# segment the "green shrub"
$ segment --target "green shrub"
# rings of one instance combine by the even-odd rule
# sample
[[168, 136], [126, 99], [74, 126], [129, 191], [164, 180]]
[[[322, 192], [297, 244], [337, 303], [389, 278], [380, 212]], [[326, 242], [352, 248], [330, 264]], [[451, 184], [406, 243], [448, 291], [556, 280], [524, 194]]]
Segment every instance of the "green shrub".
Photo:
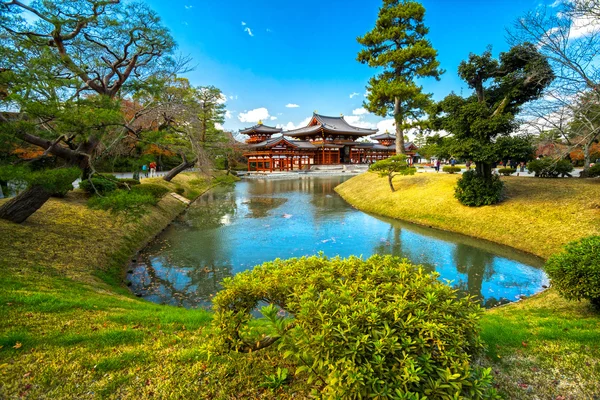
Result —
[[497, 172], [505, 176], [508, 176], [516, 172], [516, 169], [512, 168], [499, 168]]
[[461, 169], [460, 167], [452, 166], [445, 166], [442, 168], [443, 172], [445, 172], [451, 174], [453, 174], [461, 171]]
[[147, 194], [152, 196], [157, 199], [161, 198], [166, 194], [170, 192], [170, 189], [164, 186], [157, 184], [139, 184], [131, 188], [132, 192], [140, 194]]
[[230, 174], [228, 175], [223, 175], [215, 177], [214, 182], [215, 184], [226, 185], [234, 185], [237, 181], [241, 180], [240, 179]]
[[176, 193], [180, 195], [184, 195], [185, 191], [185, 188], [181, 187], [182, 186], [177, 186], [175, 190], [175, 194]]
[[600, 163], [596, 163], [596, 164], [589, 168], [587, 172], [587, 177], [600, 177]]
[[81, 170], [77, 168], [60, 168], [37, 170], [34, 171], [26, 167], [8, 165], [0, 167], [0, 180], [7, 182], [10, 181], [19, 181], [27, 184], [28, 187], [37, 186], [41, 186], [50, 193], [60, 196], [64, 196], [69, 191], [73, 189], [72, 183], [81, 175]]
[[79, 187], [89, 193], [92, 194], [99, 193], [97, 194], [103, 195], [117, 190], [118, 186], [116, 181], [107, 178], [103, 176], [94, 177], [87, 179], [82, 180], [79, 184]]
[[500, 176], [492, 176], [490, 180], [487, 180], [481, 176], [474, 170], [472, 171], [466, 171], [458, 181], [455, 190], [455, 197], [463, 204], [469, 206], [478, 206], [489, 205], [497, 203], [501, 200], [503, 188], [503, 184], [499, 177]]
[[[376, 255], [366, 260], [355, 257], [344, 259], [321, 256], [268, 262], [223, 281], [223, 289], [214, 299], [213, 337], [207, 348], [209, 352], [222, 351], [256, 351], [279, 342], [278, 349], [282, 356], [296, 365], [295, 374], [307, 374], [309, 383], [316, 382], [320, 396], [327, 398], [369, 398], [374, 397], [421, 398], [426, 395], [432, 398], [494, 398], [496, 393], [491, 387], [490, 369], [475, 369], [469, 364], [472, 358], [482, 347], [479, 336], [479, 320], [483, 310], [473, 298], [458, 295], [457, 291], [439, 281], [437, 273], [427, 273], [420, 267], [394, 257]], [[253, 311], [261, 303], [270, 303], [261, 309], [268, 325], [251, 324]]]
[[558, 160], [548, 157], [537, 160], [530, 161], [527, 165], [528, 170], [534, 172], [535, 177], [550, 178], [555, 178], [561, 176], [570, 176], [570, 172], [573, 170], [573, 166], [570, 161], [562, 159]]
[[136, 185], [139, 185], [140, 183], [139, 179], [129, 178], [120, 178], [116, 180], [116, 181], [119, 188], [129, 188]]
[[564, 298], [577, 300], [586, 299], [590, 300], [597, 308], [600, 308], [600, 236], [592, 236], [567, 244], [563, 252], [551, 256], [546, 263], [545, 267], [546, 271], [551, 279], [553, 285]]
[[158, 200], [157, 198], [150, 194], [124, 190], [118, 190], [108, 194], [104, 197], [94, 196], [88, 202], [88, 206], [91, 208], [107, 210], [114, 212], [123, 212], [131, 215], [138, 216], [146, 212], [145, 206], [157, 204]]

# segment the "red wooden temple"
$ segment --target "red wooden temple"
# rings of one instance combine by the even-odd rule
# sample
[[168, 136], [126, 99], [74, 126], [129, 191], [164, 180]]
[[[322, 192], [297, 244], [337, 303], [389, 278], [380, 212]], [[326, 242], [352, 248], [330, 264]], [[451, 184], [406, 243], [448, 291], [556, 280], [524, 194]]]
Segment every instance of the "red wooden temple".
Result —
[[[267, 126], [260, 121], [257, 125], [240, 131], [240, 133], [250, 136], [246, 141], [250, 148], [244, 155], [248, 160], [248, 170], [269, 172], [308, 169], [312, 165], [325, 165], [349, 163], [369, 163], [395, 155], [395, 137], [388, 133], [371, 137], [379, 143], [365, 142], [357, 142], [357, 140], [375, 134], [377, 130], [361, 128], [350, 125], [344, 120], [343, 116], [337, 117], [324, 116], [314, 113], [312, 118], [306, 127], [284, 132], [279, 128]], [[417, 147], [408, 142], [405, 146], [408, 155], [414, 155]], [[273, 137], [276, 133], [282, 135]]]

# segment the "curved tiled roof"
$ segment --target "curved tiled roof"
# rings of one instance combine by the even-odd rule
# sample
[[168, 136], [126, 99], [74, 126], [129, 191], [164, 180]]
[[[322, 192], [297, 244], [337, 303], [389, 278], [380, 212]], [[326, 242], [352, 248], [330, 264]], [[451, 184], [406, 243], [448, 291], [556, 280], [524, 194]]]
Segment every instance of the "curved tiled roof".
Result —
[[321, 129], [328, 133], [342, 134], [356, 136], [367, 136], [376, 133], [378, 130], [355, 127], [349, 124], [342, 116], [338, 117], [325, 116], [314, 113], [311, 122], [316, 121], [316, 124], [306, 126], [306, 127], [288, 131], [285, 134], [292, 137], [298, 137], [313, 134], [319, 132]]
[[386, 133], [377, 135], [371, 137], [371, 139], [378, 140], [396, 140], [396, 136], [387, 132]]
[[295, 147], [302, 149], [317, 149], [312, 143], [306, 141], [296, 140], [292, 140], [283, 136], [272, 138], [256, 144], [248, 146], [252, 149], [267, 148], [272, 147], [283, 141]]
[[265, 125], [259, 123], [259, 124], [256, 125], [239, 131], [240, 134], [263, 133], [264, 134], [273, 134], [282, 132], [281, 128], [272, 127]]

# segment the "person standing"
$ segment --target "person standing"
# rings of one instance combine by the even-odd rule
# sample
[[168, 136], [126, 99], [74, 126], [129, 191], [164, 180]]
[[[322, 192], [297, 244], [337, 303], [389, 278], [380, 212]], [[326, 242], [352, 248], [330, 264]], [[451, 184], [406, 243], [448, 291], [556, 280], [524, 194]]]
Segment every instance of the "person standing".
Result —
[[153, 161], [149, 164], [150, 170], [150, 177], [156, 177], [156, 166], [157, 166], [155, 162]]
[[145, 163], [142, 167], [142, 171], [144, 175], [145, 178], [148, 178], [148, 167]]
[[456, 161], [454, 157], [452, 157], [450, 161], [452, 167], [454, 167], [456, 163]]

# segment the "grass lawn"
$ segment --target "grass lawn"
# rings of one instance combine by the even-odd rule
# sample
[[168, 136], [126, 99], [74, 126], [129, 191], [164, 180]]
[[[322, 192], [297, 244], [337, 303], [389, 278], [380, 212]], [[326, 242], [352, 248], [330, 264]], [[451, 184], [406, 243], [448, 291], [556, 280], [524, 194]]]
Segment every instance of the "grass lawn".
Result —
[[[600, 180], [561, 179], [549, 180], [531, 178], [503, 177], [506, 187], [506, 199], [498, 205], [476, 208], [463, 207], [453, 196], [453, 188], [459, 176], [444, 174], [419, 174], [414, 176], [394, 178], [396, 192], [391, 193], [386, 179], [372, 173], [366, 173], [345, 182], [336, 188], [339, 194], [356, 207], [364, 211], [401, 219], [445, 230], [454, 231], [508, 245], [545, 258], [561, 249], [564, 244], [575, 239], [600, 233]], [[570, 302], [561, 298], [551, 289], [541, 294], [521, 302], [489, 310], [482, 319], [483, 337], [488, 347], [484, 364], [492, 366], [499, 389], [510, 399], [585, 399], [600, 398], [600, 313], [592, 309], [588, 302]]]
[[[19, 225], [0, 220], [0, 363], [0, 398], [60, 399], [85, 398], [223, 398], [225, 394], [236, 393], [243, 399], [264, 391], [264, 397], [277, 398], [282, 394], [266, 389], [256, 390], [266, 373], [271, 373], [284, 364], [270, 353], [229, 357], [208, 362], [199, 350], [206, 340], [211, 314], [204, 310], [191, 310], [154, 304], [133, 296], [123, 284], [124, 266], [132, 254], [150, 238], [161, 231], [185, 206], [168, 194], [141, 219], [131, 219], [104, 211], [87, 209], [85, 194], [73, 191], [64, 199], [52, 199], [23, 224]], [[178, 176], [171, 185], [157, 178], [143, 181], [167, 185], [174, 191], [178, 187], [184, 187], [186, 196], [193, 199], [213, 184], [190, 173]], [[283, 394], [295, 391], [293, 383]]]
[[[293, 377], [293, 369], [272, 349], [249, 354], [235, 354], [207, 359], [201, 350], [210, 333], [211, 312], [156, 305], [137, 298], [131, 294], [123, 283], [123, 267], [132, 254], [150, 238], [163, 229], [184, 206], [168, 194], [139, 220], [87, 208], [83, 193], [73, 192], [65, 199], [53, 199], [21, 226], [0, 220], [0, 388], [0, 398], [133, 398], [306, 398], [309, 390], [303, 379]], [[367, 210], [501, 242], [546, 257], [559, 249], [562, 243], [598, 231], [600, 212], [600, 184], [589, 181], [572, 180], [540, 181], [529, 178], [508, 177], [508, 199], [500, 206], [470, 209], [461, 206], [451, 197], [455, 176], [430, 173], [396, 180], [399, 191], [392, 195], [385, 180], [371, 174], [364, 174], [344, 183], [339, 191], [354, 204], [363, 196], [368, 196]], [[483, 322], [483, 336], [489, 347], [485, 363], [493, 366], [499, 387], [510, 398], [591, 398], [600, 392], [599, 349], [600, 318], [586, 303], [566, 302], [550, 290], [526, 301], [487, 312]], [[210, 187], [213, 183], [185, 173], [168, 184], [159, 179], [148, 181], [169, 186], [173, 191], [180, 187], [188, 198], [193, 198]], [[283, 388], [270, 389], [263, 386], [278, 368], [290, 368], [292, 379]], [[520, 224], [510, 219], [519, 214]], [[384, 214], [385, 209], [398, 214]]]

